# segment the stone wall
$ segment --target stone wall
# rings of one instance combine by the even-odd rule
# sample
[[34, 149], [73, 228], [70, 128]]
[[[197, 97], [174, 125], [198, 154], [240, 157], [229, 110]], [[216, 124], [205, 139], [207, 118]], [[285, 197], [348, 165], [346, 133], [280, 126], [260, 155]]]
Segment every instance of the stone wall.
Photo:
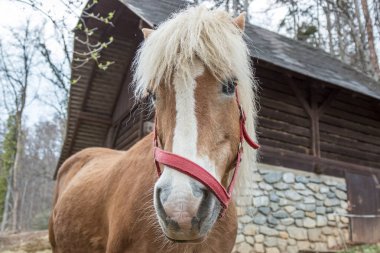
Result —
[[296, 170], [292, 170], [279, 167], [259, 164], [259, 170], [254, 173], [254, 182], [236, 200], [239, 219], [239, 228], [234, 253], [249, 253], [253, 252], [262, 253], [295, 253], [301, 250], [318, 250], [322, 251], [341, 247], [348, 240], [349, 234], [348, 228], [349, 219], [339, 214], [347, 214], [347, 201], [346, 184], [344, 179], [326, 176], [321, 176]]

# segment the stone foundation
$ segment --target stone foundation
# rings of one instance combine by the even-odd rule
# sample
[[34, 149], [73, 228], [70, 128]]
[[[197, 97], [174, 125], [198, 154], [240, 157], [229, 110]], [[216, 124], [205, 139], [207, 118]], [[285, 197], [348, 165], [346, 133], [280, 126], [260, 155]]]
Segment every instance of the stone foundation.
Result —
[[344, 179], [326, 176], [321, 176], [296, 170], [292, 170], [279, 167], [260, 164], [258, 171], [254, 172], [254, 181], [236, 200], [239, 222], [238, 235], [233, 253], [296, 253], [300, 250], [317, 250], [322, 251], [339, 248], [348, 240], [349, 234], [348, 227], [349, 219], [338, 214], [347, 214], [347, 201], [346, 184]]

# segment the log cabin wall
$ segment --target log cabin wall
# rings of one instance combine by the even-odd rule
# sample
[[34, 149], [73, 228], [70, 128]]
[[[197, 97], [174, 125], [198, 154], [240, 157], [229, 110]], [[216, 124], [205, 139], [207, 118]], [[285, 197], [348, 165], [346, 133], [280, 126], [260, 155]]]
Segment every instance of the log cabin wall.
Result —
[[285, 166], [318, 173], [322, 173], [341, 177], [345, 176], [345, 171], [359, 171], [363, 173], [368, 173], [374, 169], [380, 171], [380, 112], [377, 100], [312, 79], [291, 74], [264, 64], [256, 66], [256, 76], [260, 83], [259, 96], [259, 107], [258, 130], [259, 141], [262, 146], [261, 158], [263, 163]]

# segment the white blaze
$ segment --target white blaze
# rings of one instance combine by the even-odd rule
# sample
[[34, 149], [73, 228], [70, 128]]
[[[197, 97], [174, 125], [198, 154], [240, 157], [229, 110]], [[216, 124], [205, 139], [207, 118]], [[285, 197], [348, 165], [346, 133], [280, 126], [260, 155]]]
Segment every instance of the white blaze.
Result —
[[[195, 79], [204, 73], [204, 66], [199, 62], [197, 62], [192, 71], [193, 76], [186, 79], [176, 74], [173, 79], [173, 83], [175, 91], [176, 109], [176, 122], [173, 139], [172, 152], [188, 159], [198, 164], [209, 172], [220, 181], [220, 180], [216, 175], [215, 163], [210, 160], [207, 156], [200, 156], [197, 151], [198, 130], [196, 114], [195, 107], [196, 109], [195, 93], [196, 83]], [[191, 191], [191, 187], [189, 183], [189, 176], [165, 166], [164, 172], [161, 178], [170, 177], [172, 180], [173, 187], [180, 187], [176, 190], [183, 191]]]

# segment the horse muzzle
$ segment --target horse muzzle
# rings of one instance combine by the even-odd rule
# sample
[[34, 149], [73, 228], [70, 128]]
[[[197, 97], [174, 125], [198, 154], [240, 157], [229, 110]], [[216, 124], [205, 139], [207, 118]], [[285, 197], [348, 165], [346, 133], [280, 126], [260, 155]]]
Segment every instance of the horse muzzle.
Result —
[[167, 238], [175, 242], [198, 243], [203, 241], [217, 219], [221, 209], [218, 199], [213, 194], [213, 193], [194, 180], [189, 178], [191, 186], [184, 187], [184, 185], [176, 186], [169, 184], [162, 184], [158, 183], [155, 188], [155, 207], [161, 227]]

